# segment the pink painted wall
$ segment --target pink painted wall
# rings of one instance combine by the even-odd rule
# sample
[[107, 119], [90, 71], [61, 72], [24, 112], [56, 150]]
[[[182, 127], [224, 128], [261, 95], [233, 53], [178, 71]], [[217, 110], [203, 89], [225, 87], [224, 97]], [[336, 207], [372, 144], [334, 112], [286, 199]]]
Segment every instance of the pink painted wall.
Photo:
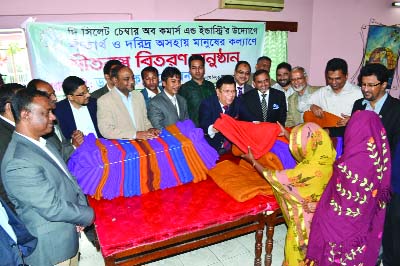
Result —
[[41, 21], [130, 20], [150, 20], [191, 21], [197, 17], [212, 19], [233, 19], [292, 21], [298, 22], [298, 33], [289, 33], [288, 48], [289, 61], [293, 66], [300, 65], [309, 70], [311, 84], [320, 85], [325, 84], [323, 72], [327, 61], [333, 57], [343, 57], [349, 64], [349, 76], [353, 75], [357, 70], [361, 60], [363, 44], [360, 37], [361, 26], [369, 24], [370, 18], [387, 25], [400, 24], [400, 8], [391, 8], [391, 0], [286, 0], [284, 10], [280, 12], [272, 12], [237, 10], [226, 10], [218, 9], [219, 0], [208, 0], [204, 1], [194, 0], [121, 0], [115, 3], [104, 0], [72, 0], [56, 3], [52, 0], [38, 0], [34, 1], [14, 0], [3, 6], [0, 17], [0, 28], [10, 28], [17, 27], [30, 15], [36, 17]]

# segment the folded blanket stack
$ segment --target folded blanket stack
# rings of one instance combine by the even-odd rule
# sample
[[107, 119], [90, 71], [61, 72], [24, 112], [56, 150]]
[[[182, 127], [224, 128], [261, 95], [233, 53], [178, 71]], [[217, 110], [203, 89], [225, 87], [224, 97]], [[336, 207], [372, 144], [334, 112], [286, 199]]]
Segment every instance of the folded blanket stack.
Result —
[[208, 170], [215, 166], [218, 156], [217, 152], [205, 141], [203, 131], [195, 127], [192, 121], [187, 120], [167, 127], [162, 130], [158, 138], [144, 141], [138, 140], [115, 140], [97, 139], [91, 134], [85, 137], [85, 141], [73, 154], [68, 163], [69, 170], [76, 178], [84, 193], [92, 196], [97, 199], [103, 198], [112, 199], [121, 196], [129, 197], [146, 193], [152, 191], [172, 187], [190, 182], [197, 182], [206, 179]]

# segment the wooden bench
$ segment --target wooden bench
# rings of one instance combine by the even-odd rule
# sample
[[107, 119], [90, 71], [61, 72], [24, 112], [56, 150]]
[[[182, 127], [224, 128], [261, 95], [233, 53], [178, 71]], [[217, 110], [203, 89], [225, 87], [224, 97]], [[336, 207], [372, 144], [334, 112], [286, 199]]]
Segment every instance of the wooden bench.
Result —
[[163, 190], [154, 191], [140, 196], [125, 198], [121, 197], [111, 200], [97, 200], [90, 198], [88, 203], [94, 208], [96, 215], [95, 223], [99, 246], [105, 261], [106, 266], [117, 265], [138, 265], [209, 245], [252, 232], [255, 232], [255, 254], [254, 265], [261, 265], [263, 231], [266, 225], [266, 241], [265, 246], [266, 252], [264, 265], [272, 265], [272, 255], [274, 226], [284, 221], [278, 205], [274, 196], [259, 196], [242, 203], [236, 201], [223, 191], [210, 179], [196, 183], [191, 183]]

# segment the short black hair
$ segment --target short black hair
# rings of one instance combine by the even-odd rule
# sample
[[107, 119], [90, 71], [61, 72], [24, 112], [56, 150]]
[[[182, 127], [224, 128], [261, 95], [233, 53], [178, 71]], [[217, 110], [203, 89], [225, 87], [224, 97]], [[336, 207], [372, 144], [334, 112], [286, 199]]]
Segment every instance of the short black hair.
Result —
[[118, 76], [119, 71], [127, 66], [123, 65], [118, 65], [114, 67], [113, 67], [110, 72], [110, 78], [117, 78]]
[[63, 81], [62, 86], [65, 96], [70, 95], [72, 95], [78, 88], [80, 86], [85, 84], [85, 81], [82, 79], [76, 76], [69, 76]]
[[157, 77], [159, 74], [158, 69], [152, 66], [148, 66], [144, 68], [141, 72], [141, 77], [143, 81], [144, 77], [144, 76], [146, 72], [150, 72], [154, 73]]
[[109, 75], [111, 70], [113, 66], [120, 65], [124, 65], [119, 60], [113, 59], [114, 60], [110, 60], [106, 62], [103, 68], [103, 72], [104, 74], [108, 74]]
[[344, 75], [347, 75], [348, 73], [348, 67], [347, 63], [344, 59], [338, 58], [333, 58], [328, 61], [326, 66], [325, 73], [326, 75], [328, 72], [329, 71], [336, 71], [341, 70]]
[[12, 110], [15, 122], [18, 123], [20, 120], [21, 116], [21, 112], [24, 110], [31, 110], [31, 105], [35, 97], [44, 97], [48, 99], [48, 97], [46, 93], [41, 91], [35, 90], [27, 90], [23, 89], [18, 91], [17, 91], [14, 97], [12, 97]]
[[250, 64], [246, 61], [238, 61], [236, 65], [235, 66], [235, 73], [237, 71], [238, 67], [242, 64], [247, 65], [251, 73], [251, 68]]
[[254, 81], [256, 77], [262, 74], [267, 74], [268, 78], [269, 76], [269, 72], [264, 69], [260, 69], [256, 71], [253, 75], [253, 81]]
[[5, 107], [7, 103], [11, 103], [12, 101], [12, 99], [19, 90], [24, 89], [25, 89], [25, 86], [22, 85], [17, 83], [5, 83], [7, 84], [3, 84], [0, 88], [0, 114], [4, 114], [5, 112]]
[[384, 65], [377, 63], [370, 63], [372, 64], [367, 64], [363, 67], [361, 68], [360, 73], [358, 77], [358, 85], [361, 86], [362, 81], [362, 77], [375, 75], [378, 81], [382, 83], [387, 82], [388, 82], [389, 78], [389, 74], [387, 69]]
[[262, 56], [257, 59], [257, 65], [260, 61], [264, 60], [268, 60], [266, 61], [272, 62], [272, 60], [267, 56]]
[[279, 63], [276, 69], [276, 71], [279, 69], [283, 69], [281, 68], [288, 70], [290, 72], [292, 69], [291, 65], [289, 63], [285, 62], [281, 62], [280, 65]]
[[33, 90], [37, 90], [38, 86], [40, 83], [49, 84], [49, 83], [41, 79], [32, 79], [27, 85], [27, 89]]
[[179, 69], [175, 67], [166, 67], [163, 71], [161, 75], [161, 80], [163, 81], [167, 81], [168, 78], [173, 78], [171, 77], [178, 76], [180, 80], [181, 76], [181, 73]]
[[199, 54], [194, 54], [190, 56], [188, 60], [189, 69], [191, 66], [192, 61], [197, 60], [201, 61], [204, 67], [205, 63], [205, 60], [203, 56]]
[[235, 81], [233, 76], [231, 75], [225, 75], [218, 79], [218, 81], [216, 83], [216, 89], [221, 89], [223, 84], [231, 84], [235, 85]]

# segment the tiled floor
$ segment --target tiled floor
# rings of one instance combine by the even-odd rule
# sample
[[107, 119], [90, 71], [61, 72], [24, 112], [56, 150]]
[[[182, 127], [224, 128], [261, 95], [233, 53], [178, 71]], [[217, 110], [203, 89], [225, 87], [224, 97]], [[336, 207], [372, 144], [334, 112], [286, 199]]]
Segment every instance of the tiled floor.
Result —
[[[203, 248], [199, 249], [147, 264], [147, 266], [230, 266], [249, 266], [254, 265], [254, 251], [255, 237], [254, 232], [243, 236]], [[79, 263], [80, 266], [104, 266], [104, 262], [101, 253], [97, 252], [95, 248], [91, 244], [84, 235], [82, 235], [80, 253], [81, 251], [81, 259]], [[284, 243], [286, 232], [286, 226], [282, 224], [275, 227], [273, 255], [272, 266], [280, 266], [283, 259]], [[264, 258], [265, 250], [263, 250], [262, 260]], [[265, 244], [265, 234], [263, 240]]]

